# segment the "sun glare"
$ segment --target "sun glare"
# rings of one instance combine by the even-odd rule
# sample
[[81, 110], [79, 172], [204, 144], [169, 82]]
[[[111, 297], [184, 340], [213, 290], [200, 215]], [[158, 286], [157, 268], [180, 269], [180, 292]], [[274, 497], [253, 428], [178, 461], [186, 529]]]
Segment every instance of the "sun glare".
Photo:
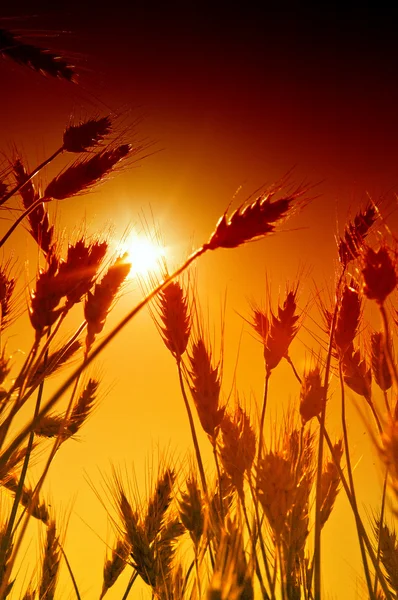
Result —
[[145, 277], [151, 273], [149, 272], [157, 272], [161, 267], [162, 260], [165, 256], [165, 248], [160, 245], [158, 241], [152, 242], [149, 238], [135, 234], [125, 241], [122, 247], [122, 252], [128, 254], [128, 260], [132, 263], [132, 268], [130, 274], [130, 278], [137, 276]]

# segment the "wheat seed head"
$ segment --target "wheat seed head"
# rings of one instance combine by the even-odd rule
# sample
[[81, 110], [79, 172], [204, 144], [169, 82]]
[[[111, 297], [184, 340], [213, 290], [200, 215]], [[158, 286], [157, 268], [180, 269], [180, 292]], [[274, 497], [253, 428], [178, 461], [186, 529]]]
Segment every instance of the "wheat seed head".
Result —
[[203, 498], [195, 476], [187, 478], [186, 483], [186, 492], [181, 492], [178, 501], [180, 519], [184, 526], [190, 534], [192, 541], [197, 548], [204, 532], [204, 521]]
[[298, 331], [299, 314], [296, 314], [297, 308], [297, 301], [298, 285], [287, 290], [285, 299], [282, 306], [278, 306], [277, 313], [270, 312], [268, 333], [264, 347], [264, 357], [268, 374], [275, 369], [283, 358], [288, 356], [289, 347]]
[[[392, 386], [392, 379], [386, 358], [384, 344], [383, 334], [380, 332], [373, 332], [371, 335], [371, 360], [373, 376], [378, 386], [384, 391], [389, 390]], [[391, 351], [391, 342], [390, 345], [390, 353]]]
[[90, 157], [80, 158], [51, 181], [46, 188], [43, 196], [43, 200], [57, 199], [61, 200], [90, 191], [96, 185], [103, 181], [114, 169], [118, 164], [134, 152], [132, 146], [128, 144], [122, 144], [122, 145], [103, 150]]
[[52, 52], [48, 49], [39, 47], [23, 40], [20, 35], [4, 29], [0, 29], [0, 56], [4, 56], [9, 58], [17, 63], [31, 68], [43, 75], [63, 79], [73, 83], [76, 79], [77, 75], [74, 67], [68, 63], [65, 59]]
[[339, 302], [334, 341], [340, 357], [342, 357], [353, 342], [357, 334], [361, 316], [361, 299], [358, 287], [352, 279], [350, 284], [345, 283]]
[[233, 415], [225, 414], [220, 428], [221, 434], [218, 441], [219, 445], [219, 452], [222, 464], [232, 483], [241, 495], [243, 495], [243, 487], [245, 474], [250, 471], [254, 461], [256, 450], [256, 435], [251, 425], [249, 417], [238, 403]]
[[82, 153], [93, 147], [98, 145], [112, 130], [112, 122], [110, 116], [99, 118], [92, 118], [74, 125], [70, 125], [65, 129], [63, 137], [63, 150], [74, 153]]
[[269, 451], [259, 461], [257, 467], [257, 491], [258, 499], [261, 504], [265, 514], [276, 538], [279, 539], [284, 527], [290, 510], [294, 502], [296, 488], [293, 469], [291, 462], [287, 457], [285, 453], [281, 451], [277, 452]]
[[100, 597], [100, 600], [104, 597], [107, 591], [114, 585], [126, 566], [131, 550], [131, 546], [127, 539], [124, 537], [117, 540], [116, 544], [111, 553], [111, 557], [106, 559], [103, 571], [103, 585]]
[[318, 364], [306, 372], [303, 377], [300, 392], [300, 413], [303, 423], [306, 423], [320, 414], [325, 400], [325, 389], [321, 374], [320, 366]]
[[213, 250], [219, 248], [234, 248], [243, 244], [260, 238], [275, 231], [276, 227], [295, 211], [298, 205], [297, 198], [301, 198], [301, 204], [306, 203], [303, 198], [309, 187], [298, 188], [289, 194], [273, 201], [275, 194], [281, 190], [282, 185], [275, 185], [268, 191], [250, 204], [243, 205], [236, 210], [228, 218], [225, 213], [220, 219], [208, 243], [204, 244], [204, 248]]
[[84, 308], [84, 315], [87, 323], [86, 352], [90, 349], [97, 335], [103, 330], [107, 316], [119, 292], [131, 269], [131, 264], [127, 260], [127, 255], [123, 255], [118, 257], [110, 266], [100, 282], [96, 283], [93, 291], [88, 293]]
[[368, 246], [363, 250], [363, 264], [362, 273], [364, 281], [363, 291], [367, 298], [374, 300], [380, 305], [384, 304], [387, 297], [393, 292], [397, 285], [396, 264], [391, 255], [391, 251], [384, 242], [377, 251]]
[[338, 249], [339, 256], [341, 264], [345, 267], [353, 260], [359, 256], [364, 241], [373, 225], [377, 219], [378, 215], [378, 211], [377, 206], [373, 203], [369, 203], [365, 208], [365, 209], [358, 212], [353, 221], [349, 222], [345, 229], [343, 238], [340, 238]]
[[191, 318], [187, 293], [178, 281], [171, 281], [164, 290], [162, 290], [156, 299], [157, 313], [157, 318], [154, 317], [163, 340], [166, 346], [175, 358], [179, 361], [186, 350], [191, 332]]

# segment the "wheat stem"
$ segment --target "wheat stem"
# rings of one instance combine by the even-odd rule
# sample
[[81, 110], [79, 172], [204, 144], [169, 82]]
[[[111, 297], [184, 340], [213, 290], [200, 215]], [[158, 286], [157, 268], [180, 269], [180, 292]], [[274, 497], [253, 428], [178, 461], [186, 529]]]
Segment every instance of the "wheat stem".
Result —
[[193, 569], [195, 565], [195, 560], [192, 560], [187, 570], [185, 575], [184, 580], [182, 587], [182, 597], [184, 598], [186, 587], [187, 587], [189, 578]]
[[339, 360], [339, 375], [341, 390], [341, 414], [343, 434], [347, 468], [352, 500], [352, 507], [356, 524], [361, 556], [368, 590], [371, 600], [376, 600], [375, 595], [372, 588], [372, 584], [368, 565], [366, 553], [363, 541], [361, 529], [359, 525], [359, 516], [354, 482], [350, 455], [347, 425], [346, 421], [345, 400], [345, 391], [342, 367], [342, 360]]
[[[381, 509], [380, 514], [379, 535], [378, 537], [377, 554], [376, 558], [378, 566], [380, 564], [381, 546], [381, 537], [380, 532], [383, 525], [385, 508], [388, 477], [388, 469], [387, 467], [384, 480], [382, 496]], [[375, 575], [374, 586], [373, 590], [375, 596], [377, 595], [378, 581], [378, 575], [376, 571]]]
[[264, 431], [263, 432], [264, 426], [265, 416], [267, 401], [269, 382], [270, 376], [272, 372], [267, 369], [265, 379], [263, 399], [262, 410], [260, 420], [259, 440], [258, 453], [258, 460], [260, 460], [262, 452], [263, 443]]
[[301, 385], [302, 381], [302, 380], [296, 369], [294, 364], [289, 355], [286, 355], [285, 358], [288, 363], [291, 367], [296, 378]]
[[81, 598], [76, 579], [75, 577], [69, 561], [61, 543], [60, 543], [58, 539], [58, 545], [65, 562], [68, 571], [71, 578], [72, 583], [76, 596], [77, 600], [81, 600]]
[[[255, 518], [256, 528], [258, 533], [258, 537], [260, 542], [260, 547], [265, 569], [268, 582], [271, 592], [271, 600], [275, 600], [275, 587], [273, 584], [273, 580], [271, 577], [263, 536], [261, 528], [262, 521], [261, 521], [258, 508], [258, 501], [255, 495], [255, 493], [251, 479], [249, 476], [249, 485], [252, 497], [254, 507], [255, 511]], [[256, 545], [256, 539], [254, 539], [253, 544]]]
[[219, 494], [220, 506], [220, 513], [221, 521], [224, 522], [224, 511], [223, 502], [222, 487], [221, 474], [219, 462], [216, 449], [216, 441], [212, 439], [213, 452], [216, 468], [218, 483]]
[[286, 600], [286, 591], [285, 587], [286, 577], [284, 571], [284, 567], [282, 554], [282, 550], [281, 546], [282, 546], [280, 539], [279, 538], [276, 544], [277, 554], [280, 566], [280, 574], [281, 590], [281, 594], [282, 600]]
[[194, 561], [195, 565], [196, 583], [197, 590], [198, 594], [198, 598], [202, 598], [201, 589], [201, 585], [199, 569], [198, 554], [198, 549], [196, 545], [195, 544], [194, 553], [195, 551]]
[[[16, 490], [10, 515], [8, 520], [6, 532], [2, 541], [2, 547], [5, 549], [11, 545], [11, 541], [15, 533], [14, 529], [14, 525], [16, 518], [20, 500], [22, 495], [24, 483], [27, 473], [29, 463], [33, 447], [34, 439], [34, 433], [32, 429], [29, 436], [27, 447], [19, 479], [17, 488]], [[44, 379], [39, 387], [33, 418], [35, 418], [39, 412], [41, 403], [44, 385]], [[12, 568], [12, 560], [10, 560], [9, 574], [4, 579], [7, 584], [8, 578]], [[31, 499], [32, 507], [34, 507], [34, 503], [37, 497], [33, 494]], [[48, 352], [46, 353], [45, 359], [47, 358]]]
[[129, 594], [136, 579], [138, 575], [138, 573], [136, 570], [131, 577], [128, 584], [126, 589], [122, 598], [122, 600], [127, 600]]
[[325, 369], [323, 390], [324, 394], [321, 413], [319, 421], [320, 427], [318, 449], [316, 491], [315, 526], [314, 557], [314, 600], [321, 600], [321, 491], [323, 458], [323, 441], [325, 429], [326, 407], [329, 375], [331, 363], [333, 343], [339, 305], [340, 288], [345, 272], [345, 267], [343, 267], [336, 289], [336, 299], [330, 329], [329, 341]]
[[392, 416], [390, 404], [388, 398], [387, 390], [383, 390], [383, 395], [386, 408], [388, 414], [391, 419]]
[[205, 473], [202, 460], [195, 427], [191, 409], [189, 403], [185, 389], [182, 373], [181, 364], [181, 360], [177, 360], [177, 365], [180, 387], [185, 406], [187, 413], [192, 437], [200, 476], [203, 490], [207, 498], [208, 497], [208, 493]]
[[13, 224], [8, 230], [6, 234], [1, 238], [0, 243], [0, 249], [8, 239], [18, 226], [25, 218], [27, 216], [35, 210], [36, 210], [39, 205], [43, 203], [43, 198], [40, 198], [35, 201], [17, 218]]

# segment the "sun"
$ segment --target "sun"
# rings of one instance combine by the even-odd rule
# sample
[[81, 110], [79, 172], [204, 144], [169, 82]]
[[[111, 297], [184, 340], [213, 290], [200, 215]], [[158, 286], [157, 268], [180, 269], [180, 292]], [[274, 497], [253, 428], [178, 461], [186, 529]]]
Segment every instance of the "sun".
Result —
[[140, 277], [144, 277], [148, 276], [152, 273], [157, 272], [161, 270], [162, 262], [166, 255], [166, 248], [160, 245], [158, 240], [152, 241], [147, 237], [139, 234], [132, 234], [122, 244], [121, 252], [127, 254], [127, 259], [132, 265], [129, 278]]

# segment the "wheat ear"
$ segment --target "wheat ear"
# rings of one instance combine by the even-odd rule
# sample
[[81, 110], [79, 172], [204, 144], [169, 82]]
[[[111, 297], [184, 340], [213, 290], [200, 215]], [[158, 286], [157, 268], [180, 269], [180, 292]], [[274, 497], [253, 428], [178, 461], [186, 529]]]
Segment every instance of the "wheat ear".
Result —
[[73, 66], [69, 65], [65, 60], [45, 48], [41, 48], [25, 42], [17, 35], [5, 29], [0, 29], [0, 55], [5, 56], [22, 65], [27, 66], [44, 75], [63, 79], [73, 83], [76, 78], [76, 72]]

